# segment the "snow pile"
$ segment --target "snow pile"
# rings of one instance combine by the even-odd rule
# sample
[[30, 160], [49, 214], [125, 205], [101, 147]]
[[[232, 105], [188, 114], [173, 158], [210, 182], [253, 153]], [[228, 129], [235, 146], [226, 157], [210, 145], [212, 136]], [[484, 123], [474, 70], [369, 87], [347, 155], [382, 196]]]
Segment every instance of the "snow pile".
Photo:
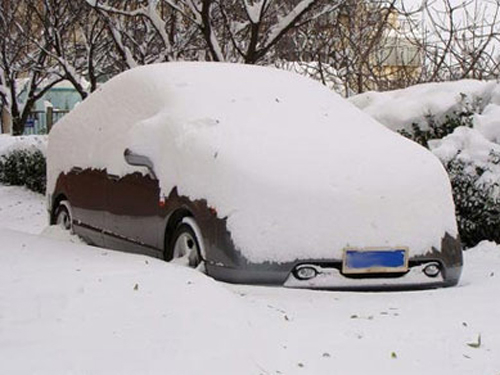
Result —
[[[500, 145], [487, 140], [481, 132], [475, 129], [471, 129], [466, 127], [459, 127], [451, 134], [440, 140], [429, 141], [430, 150], [445, 163], [447, 163], [453, 160], [457, 160], [466, 165], [471, 174], [476, 174], [478, 169], [482, 171], [477, 182], [480, 185], [484, 185], [489, 186], [498, 184], [500, 180]], [[498, 119], [498, 124], [500, 130], [500, 119]]]
[[362, 94], [352, 98], [352, 102], [383, 123], [390, 129], [400, 131], [420, 143], [427, 145], [446, 167], [452, 183], [459, 229], [462, 242], [467, 247], [473, 246], [484, 239], [500, 242], [500, 190], [498, 184], [500, 180], [500, 83], [466, 80], [464, 81], [425, 84], [391, 92]]
[[427, 115], [436, 116], [436, 120], [440, 122], [448, 115], [452, 115], [454, 111], [458, 111], [465, 107], [478, 107], [482, 109], [486, 104], [491, 102], [494, 95], [498, 90], [498, 84], [494, 82], [486, 82], [471, 80], [464, 80], [455, 82], [431, 83], [417, 85], [404, 89], [385, 92], [367, 92], [350, 98], [349, 101], [392, 130], [399, 130], [404, 129], [410, 131], [413, 123], [425, 128]]
[[183, 375], [216, 374], [258, 374], [260, 368], [266, 368], [261, 355], [271, 348], [249, 326], [244, 304], [233, 294], [214, 281], [196, 271], [143, 256], [136, 256], [52, 240], [0, 229], [1, 246], [0, 261], [0, 372], [14, 374], [154, 374], [167, 373]]
[[9, 153], [15, 150], [28, 149], [35, 148], [39, 150], [44, 154], [46, 153], [47, 143], [48, 136], [35, 135], [19, 136], [13, 136], [5, 134], [0, 134], [0, 155], [4, 155]]
[[500, 246], [490, 242], [483, 242], [464, 254], [466, 267], [458, 287], [428, 291], [395, 293], [335, 293], [234, 286], [234, 290], [245, 293], [246, 299], [252, 302], [253, 311], [258, 307], [277, 318], [260, 323], [269, 330], [269, 337], [277, 337], [284, 348], [279, 355], [275, 354], [276, 366], [282, 374], [307, 374], [322, 375], [332, 374], [332, 367], [337, 373], [359, 375], [373, 372], [388, 375], [413, 375], [430, 374], [463, 375], [496, 373], [500, 365], [500, 333], [497, 320], [500, 313], [500, 299], [492, 297], [497, 295], [500, 282]]
[[497, 184], [500, 179], [500, 84], [495, 82], [483, 83], [483, 91], [477, 93], [477, 97], [482, 99], [482, 104], [485, 109], [481, 108], [472, 117], [473, 125], [473, 129], [463, 128], [457, 128], [454, 133], [446, 137], [442, 140], [431, 143], [430, 148], [440, 159], [446, 162], [456, 158], [470, 165], [474, 168], [480, 168], [487, 171], [481, 178], [481, 182], [492, 184]]
[[426, 117], [433, 116], [437, 123], [441, 123], [447, 116], [467, 112], [473, 126], [472, 128], [462, 126], [455, 129], [453, 133], [440, 140], [429, 141], [429, 147], [436, 156], [445, 164], [453, 160], [457, 160], [469, 166], [472, 174], [476, 167], [486, 171], [477, 182], [491, 184], [498, 183], [500, 177], [500, 83], [468, 80], [453, 82], [422, 84], [405, 89], [382, 93], [370, 92], [353, 97], [349, 100], [392, 130], [399, 130], [404, 129], [411, 132], [411, 124], [417, 124], [422, 130], [426, 128]]
[[4, 186], [0, 184], [0, 228], [7, 228], [35, 234], [39, 234], [47, 225], [47, 213], [43, 195], [27, 190], [29, 189], [13, 186]]
[[216, 208], [220, 217], [227, 217], [228, 228], [239, 250], [252, 262], [277, 261], [292, 261], [298, 258], [340, 258], [344, 247], [408, 246], [413, 254], [427, 253], [433, 246], [439, 250], [444, 233], [457, 234], [450, 186], [445, 172], [438, 160], [424, 149], [388, 130], [319, 83], [289, 72], [253, 66], [208, 63], [168, 63], [137, 68], [115, 77], [59, 122], [50, 135], [48, 155], [48, 192], [52, 192], [59, 173], [70, 171], [72, 167], [107, 169], [110, 174], [122, 175], [138, 170], [124, 163], [123, 151], [128, 148], [153, 160], [162, 191], [166, 196], [176, 185], [180, 194], [195, 199], [206, 199], [209, 205]]
[[40, 234], [44, 237], [56, 240], [68, 242], [76, 244], [85, 244], [85, 242], [78, 236], [70, 231], [65, 229], [61, 225], [52, 225], [46, 226]]

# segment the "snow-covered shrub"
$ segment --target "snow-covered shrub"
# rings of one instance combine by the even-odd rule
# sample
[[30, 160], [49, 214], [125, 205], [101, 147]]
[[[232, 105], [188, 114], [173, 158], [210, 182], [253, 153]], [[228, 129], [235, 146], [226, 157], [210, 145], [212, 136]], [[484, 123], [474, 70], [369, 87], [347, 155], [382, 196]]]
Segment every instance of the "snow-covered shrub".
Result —
[[[478, 167], [474, 167], [458, 158], [453, 158], [446, 166], [451, 181], [456, 209], [457, 218], [459, 230], [462, 242], [467, 247], [472, 247], [483, 240], [489, 240], [500, 243], [500, 200], [498, 194], [499, 182], [491, 183], [487, 183], [481, 179], [489, 171]], [[491, 151], [490, 156], [490, 162], [496, 165], [500, 165], [500, 154]]]
[[372, 116], [389, 128], [402, 134], [428, 148], [439, 158], [448, 171], [453, 190], [459, 229], [463, 243], [468, 247], [488, 238], [500, 243], [500, 83], [496, 81], [463, 80], [454, 82], [431, 83], [412, 86], [406, 89], [384, 92], [369, 92], [349, 98], [352, 103]]
[[472, 118], [471, 114], [464, 113], [460, 113], [453, 116], [447, 115], [445, 116], [445, 120], [441, 123], [437, 122], [434, 115], [430, 114], [426, 115], [425, 117], [427, 124], [426, 129], [422, 129], [417, 123], [413, 123], [411, 132], [404, 129], [397, 131], [402, 135], [411, 139], [425, 147], [428, 147], [428, 140], [440, 139], [452, 133], [457, 127], [462, 126], [472, 127]]
[[412, 122], [411, 131], [404, 128], [397, 130], [400, 134], [428, 148], [428, 140], [441, 139], [450, 134], [459, 126], [473, 127], [473, 116], [477, 113], [481, 113], [481, 109], [482, 98], [476, 98], [469, 100], [467, 95], [462, 93], [458, 111], [454, 110], [451, 114], [445, 114], [443, 120], [439, 121], [436, 115], [432, 113], [425, 114], [423, 123]]
[[46, 183], [46, 159], [43, 153], [36, 147], [15, 149], [3, 155], [0, 155], [0, 182], [9, 185], [15, 185], [24, 186], [33, 191], [41, 193], [45, 193]]
[[[446, 115], [444, 121], [439, 123], [433, 115], [426, 116], [427, 124], [425, 131], [418, 124], [413, 124], [413, 133], [401, 129], [399, 133], [411, 139], [432, 150], [440, 159], [447, 169], [451, 182], [456, 209], [457, 220], [462, 243], [467, 247], [472, 247], [483, 240], [488, 240], [500, 242], [500, 200], [498, 194], [497, 169], [500, 165], [500, 152], [490, 148], [495, 146], [483, 139], [479, 133], [472, 129], [474, 112], [470, 111], [463, 111], [452, 116]], [[486, 156], [481, 157], [477, 154], [486, 152]], [[479, 136], [483, 141], [478, 141]]]

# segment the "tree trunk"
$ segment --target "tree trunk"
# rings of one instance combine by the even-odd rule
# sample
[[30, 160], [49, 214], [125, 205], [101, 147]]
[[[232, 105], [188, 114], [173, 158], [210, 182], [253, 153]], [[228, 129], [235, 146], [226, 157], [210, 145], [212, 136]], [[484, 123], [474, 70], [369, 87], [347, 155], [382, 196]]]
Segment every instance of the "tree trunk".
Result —
[[17, 136], [22, 135], [24, 134], [25, 122], [21, 117], [17, 116], [12, 118], [12, 135]]
[[12, 121], [12, 135], [16, 136], [24, 134], [25, 126], [29, 116], [32, 106], [33, 108], [34, 100], [29, 100], [26, 104], [21, 114], [16, 108], [13, 108]]
[[9, 134], [11, 133], [12, 125], [11, 116], [5, 105], [2, 108], [0, 116], [1, 116], [1, 124], [2, 128], [0, 132], [0, 133]]

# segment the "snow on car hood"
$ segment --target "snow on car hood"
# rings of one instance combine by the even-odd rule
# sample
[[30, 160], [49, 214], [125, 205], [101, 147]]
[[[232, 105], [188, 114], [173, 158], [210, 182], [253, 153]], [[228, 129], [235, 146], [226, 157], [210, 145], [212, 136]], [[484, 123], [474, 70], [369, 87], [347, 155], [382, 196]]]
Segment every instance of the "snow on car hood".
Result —
[[180, 194], [194, 199], [204, 199], [224, 217], [236, 246], [250, 262], [283, 262], [307, 258], [325, 259], [338, 258], [345, 247], [379, 247], [408, 246], [413, 255], [441, 248], [441, 240], [446, 232], [454, 236], [457, 232], [451, 190], [447, 176], [439, 161], [425, 149], [388, 130], [339, 96], [315, 82], [292, 73], [261, 67], [213, 63], [168, 63], [137, 68], [114, 78], [63, 119], [54, 129], [49, 140], [49, 191], [53, 190], [58, 174], [75, 166], [108, 169], [109, 173], [123, 175], [137, 169], [127, 165], [122, 156], [126, 147], [153, 160], [163, 194], [167, 195], [176, 186]]

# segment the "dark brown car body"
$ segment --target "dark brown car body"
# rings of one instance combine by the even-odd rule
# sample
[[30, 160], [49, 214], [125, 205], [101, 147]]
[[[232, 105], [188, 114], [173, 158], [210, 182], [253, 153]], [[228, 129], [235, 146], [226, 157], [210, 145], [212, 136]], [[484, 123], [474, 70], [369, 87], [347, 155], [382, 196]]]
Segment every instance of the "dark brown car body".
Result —
[[[179, 196], [175, 187], [166, 198], [161, 196], [158, 182], [154, 176], [137, 172], [120, 178], [109, 174], [105, 170], [83, 169], [75, 167], [71, 172], [59, 175], [55, 189], [49, 197], [51, 221], [55, 223], [55, 210], [61, 201], [68, 201], [71, 207], [74, 231], [90, 244], [118, 250], [144, 254], [167, 260], [173, 258], [167, 249], [175, 229], [185, 217], [192, 217], [198, 225], [201, 233], [204, 250], [202, 256], [208, 274], [222, 281], [309, 288], [362, 289], [397, 288], [423, 288], [455, 285], [458, 281], [462, 266], [462, 252], [459, 240], [446, 234], [442, 241], [442, 252], [431, 248], [427, 254], [409, 258], [409, 272], [400, 274], [342, 275], [342, 259], [302, 259], [296, 262], [280, 263], [250, 263], [243, 257], [234, 244], [226, 225], [226, 219], [217, 216], [216, 207], [209, 207], [204, 199], [193, 201], [184, 196]], [[304, 281], [296, 277], [296, 268], [305, 264], [313, 266], [324, 278], [323, 282]], [[432, 278], [424, 275], [421, 267], [431, 262], [437, 262], [441, 269], [440, 277]]]

